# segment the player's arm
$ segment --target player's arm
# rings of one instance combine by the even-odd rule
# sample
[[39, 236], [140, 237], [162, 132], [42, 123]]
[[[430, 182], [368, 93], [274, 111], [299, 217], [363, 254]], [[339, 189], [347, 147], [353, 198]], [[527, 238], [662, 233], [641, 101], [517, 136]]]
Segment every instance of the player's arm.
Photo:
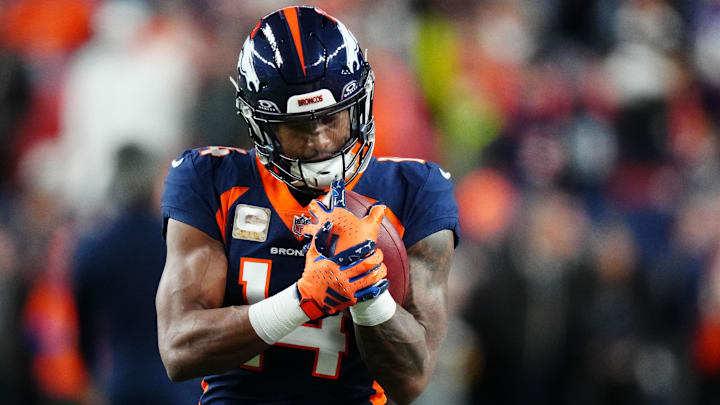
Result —
[[371, 373], [386, 391], [389, 398], [400, 404], [410, 403], [424, 391], [433, 373], [439, 348], [446, 334], [448, 322], [448, 293], [447, 289], [449, 272], [451, 267], [454, 247], [454, 238], [451, 230], [442, 230], [424, 238], [407, 250], [410, 270], [410, 283], [406, 301], [402, 307], [398, 305], [392, 318], [376, 326], [363, 326], [355, 324], [355, 329], [361, 354]]
[[[226, 282], [227, 260], [222, 244], [196, 228], [170, 218], [167, 231], [167, 260], [156, 298], [159, 347], [161, 356], [169, 376], [174, 381], [223, 372], [240, 366], [249, 359], [311, 319], [317, 319], [341, 311], [354, 303], [354, 297], [342, 295], [341, 291], [361, 289], [371, 285], [384, 277], [384, 273], [372, 270], [382, 265], [382, 256], [373, 243], [353, 246], [327, 258], [318, 251], [312, 242], [302, 279], [269, 298], [249, 306], [222, 307]], [[332, 290], [339, 302], [328, 299], [328, 290]], [[320, 235], [327, 236], [328, 229]]]
[[171, 380], [179, 381], [225, 371], [239, 366], [269, 346], [258, 336], [251, 325], [248, 314], [248, 306], [234, 306], [221, 308], [226, 284], [227, 259], [222, 244], [196, 228], [169, 218], [166, 237], [167, 243], [167, 259], [157, 292], [156, 301], [158, 324], [158, 341], [161, 357]]

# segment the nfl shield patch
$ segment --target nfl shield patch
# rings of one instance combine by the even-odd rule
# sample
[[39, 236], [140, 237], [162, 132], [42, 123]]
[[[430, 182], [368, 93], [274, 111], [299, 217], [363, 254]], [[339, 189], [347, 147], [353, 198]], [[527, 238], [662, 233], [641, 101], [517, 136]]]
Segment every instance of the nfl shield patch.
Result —
[[293, 230], [292, 228], [293, 233], [299, 236], [303, 236], [303, 233], [302, 233], [304, 226], [311, 223], [311, 217], [305, 214], [298, 215], [294, 215], [293, 220]]

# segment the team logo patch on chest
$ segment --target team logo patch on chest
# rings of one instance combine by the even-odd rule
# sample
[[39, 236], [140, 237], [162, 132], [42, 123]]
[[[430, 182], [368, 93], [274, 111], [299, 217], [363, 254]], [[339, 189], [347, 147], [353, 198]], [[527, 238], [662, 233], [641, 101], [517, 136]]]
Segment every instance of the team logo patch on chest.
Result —
[[271, 213], [269, 208], [260, 207], [242, 204], [238, 204], [236, 208], [232, 234], [232, 238], [260, 242], [266, 241], [268, 232]]

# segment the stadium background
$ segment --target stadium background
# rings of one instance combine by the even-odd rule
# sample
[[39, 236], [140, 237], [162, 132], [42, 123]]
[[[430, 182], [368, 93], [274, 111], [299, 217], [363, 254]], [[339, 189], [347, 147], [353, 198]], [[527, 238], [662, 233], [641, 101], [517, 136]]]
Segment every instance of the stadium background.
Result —
[[[720, 227], [720, 2], [716, 0], [394, 0], [360, 1], [309, 1], [341, 19], [360, 40], [376, 73], [377, 155], [435, 159], [452, 173], [461, 214], [462, 238], [450, 282], [451, 325], [432, 382], [418, 404], [515, 403], [582, 404], [720, 404], [720, 262], [714, 263]], [[107, 341], [82, 342], [80, 330], [94, 327], [81, 323], [82, 305], [100, 307], [77, 298], [77, 253], [90, 237], [123, 211], [123, 190], [160, 184], [172, 158], [182, 149], [206, 145], [251, 146], [233, 106], [233, 90], [226, 76], [234, 75], [238, 50], [259, 17], [290, 2], [221, 0], [191, 1], [7, 0], [0, 4], [0, 379], [5, 404], [103, 403], [114, 394], [108, 384], [120, 362], [108, 360]], [[133, 324], [133, 316], [105, 319], [115, 332], [151, 341], [156, 331]], [[118, 231], [114, 244], [126, 245], [126, 235]], [[144, 284], [160, 278], [155, 265]], [[143, 301], [149, 317], [155, 316], [152, 301]], [[130, 275], [123, 283], [143, 280]], [[128, 159], [116, 154], [124, 146]], [[112, 285], [100, 297], [113, 295]]]

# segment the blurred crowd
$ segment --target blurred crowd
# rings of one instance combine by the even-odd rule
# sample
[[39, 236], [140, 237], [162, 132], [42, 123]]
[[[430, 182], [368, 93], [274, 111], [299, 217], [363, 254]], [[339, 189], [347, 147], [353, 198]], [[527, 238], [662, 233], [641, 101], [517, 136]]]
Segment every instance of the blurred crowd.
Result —
[[[437, 161], [452, 173], [461, 214], [462, 239], [450, 279], [451, 326], [432, 382], [418, 404], [720, 404], [720, 191], [720, 0], [321, 0], [308, 2], [341, 19], [359, 39], [376, 74], [377, 156], [415, 157]], [[208, 145], [251, 147], [243, 121], [235, 115], [232, 84], [240, 45], [260, 17], [291, 2], [222, 0], [6, 0], [0, 4], [0, 387], [6, 404], [54, 404], [195, 403], [200, 393], [199, 381], [171, 385], [165, 376], [156, 347], [154, 296], [164, 259], [158, 194], [171, 159], [184, 149]]]

